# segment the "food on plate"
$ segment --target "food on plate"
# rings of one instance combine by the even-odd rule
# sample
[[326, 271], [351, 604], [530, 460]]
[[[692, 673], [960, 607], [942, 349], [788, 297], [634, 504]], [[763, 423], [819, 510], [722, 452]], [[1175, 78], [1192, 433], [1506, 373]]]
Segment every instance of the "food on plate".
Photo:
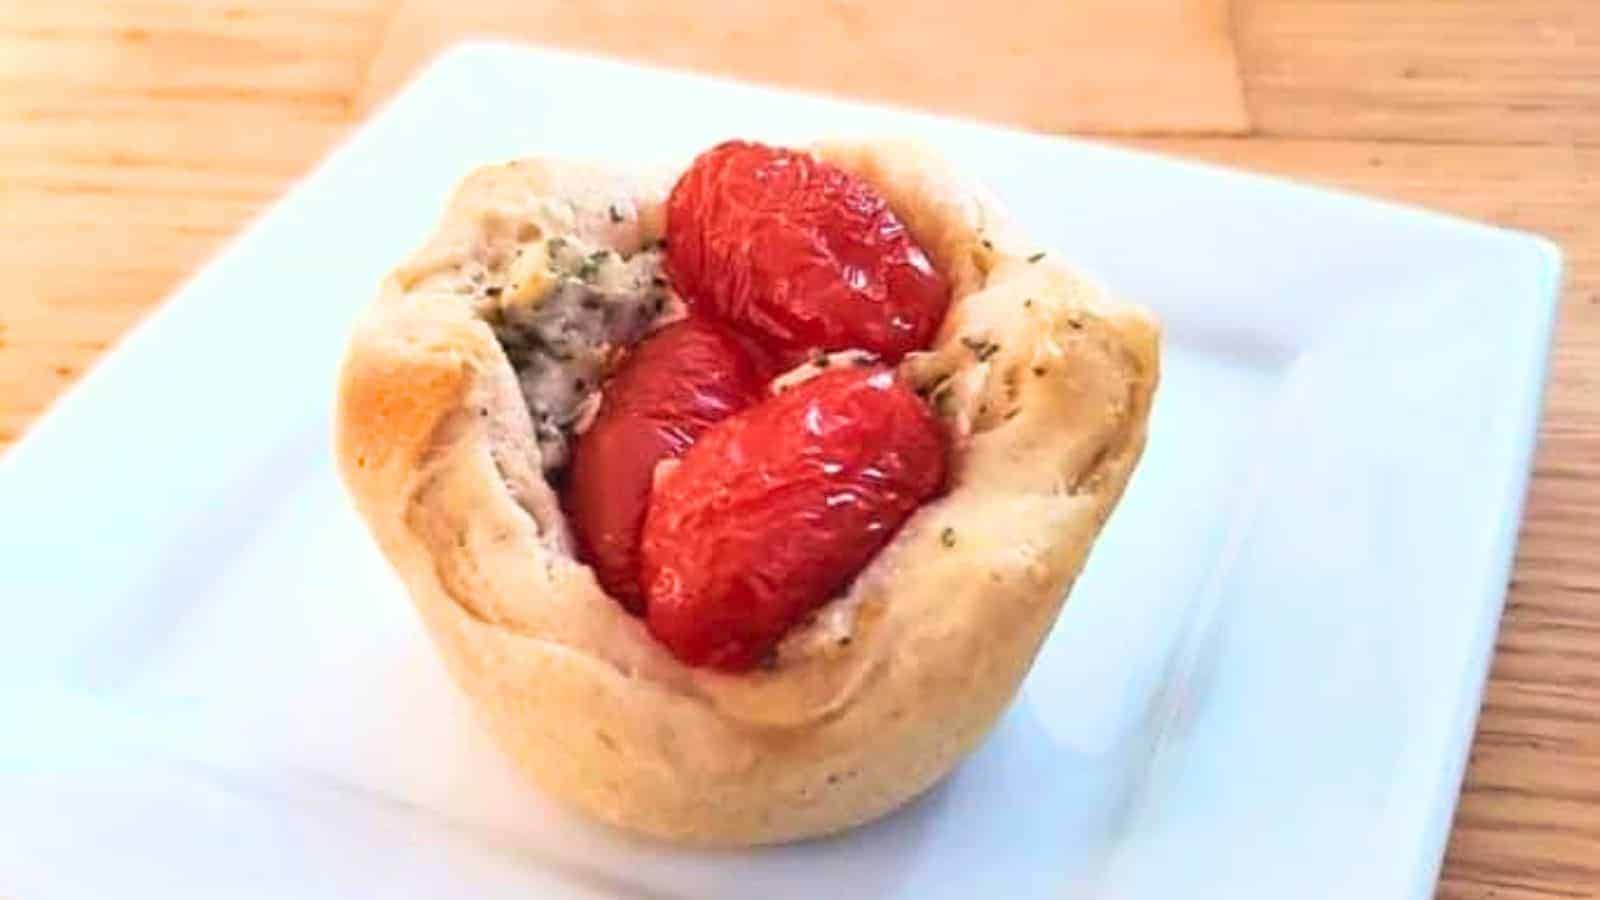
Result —
[[974, 749], [1012, 698], [1141, 454], [1159, 368], [1159, 329], [1149, 313], [1116, 299], [1019, 233], [988, 194], [962, 181], [926, 149], [902, 143], [831, 143], [798, 150], [733, 140], [668, 171], [623, 172], [557, 160], [523, 159], [477, 170], [456, 192], [435, 235], [391, 275], [353, 333], [341, 377], [336, 450], [344, 480], [379, 544], [405, 582], [447, 666], [505, 752], [545, 790], [607, 822], [674, 841], [729, 845], [773, 843], [835, 832], [883, 816], [929, 787]]

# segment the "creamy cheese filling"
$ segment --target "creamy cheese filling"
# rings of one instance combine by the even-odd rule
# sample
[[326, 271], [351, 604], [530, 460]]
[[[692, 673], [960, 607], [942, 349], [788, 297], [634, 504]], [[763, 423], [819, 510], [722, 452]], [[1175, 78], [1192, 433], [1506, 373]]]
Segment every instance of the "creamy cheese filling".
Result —
[[658, 244], [625, 257], [613, 249], [589, 245], [572, 237], [554, 236], [517, 247], [507, 264], [490, 273], [478, 288], [478, 313], [490, 324], [516, 373], [531, 416], [545, 473], [552, 473], [569, 463], [572, 438], [586, 427], [599, 407], [601, 385], [627, 347], [662, 325], [682, 317], [684, 308], [662, 273], [663, 250]]

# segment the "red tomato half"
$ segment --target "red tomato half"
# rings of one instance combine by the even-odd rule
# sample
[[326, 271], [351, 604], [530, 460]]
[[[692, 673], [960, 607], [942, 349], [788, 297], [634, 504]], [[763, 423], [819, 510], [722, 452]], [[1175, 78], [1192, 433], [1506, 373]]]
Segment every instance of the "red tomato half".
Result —
[[714, 315], [755, 337], [793, 363], [814, 350], [866, 349], [890, 362], [929, 344], [948, 307], [950, 287], [884, 200], [865, 180], [807, 154], [745, 142], [728, 142], [700, 155], [676, 184], [667, 202], [667, 271], [677, 289], [696, 310]]
[[922, 502], [943, 489], [948, 453], [946, 433], [920, 398], [885, 368], [831, 370], [725, 420], [708, 430], [658, 486], [643, 529], [641, 577], [650, 631], [685, 663], [734, 670], [747, 669], [768, 653], [791, 626], [844, 588]]
[[594, 423], [577, 439], [565, 498], [582, 558], [592, 565], [604, 589], [636, 615], [644, 611], [639, 583], [639, 540], [657, 464], [680, 456], [710, 426], [759, 399], [763, 392], [762, 372], [738, 338], [712, 323], [696, 318], [669, 325], [638, 344], [605, 386], [603, 401]]

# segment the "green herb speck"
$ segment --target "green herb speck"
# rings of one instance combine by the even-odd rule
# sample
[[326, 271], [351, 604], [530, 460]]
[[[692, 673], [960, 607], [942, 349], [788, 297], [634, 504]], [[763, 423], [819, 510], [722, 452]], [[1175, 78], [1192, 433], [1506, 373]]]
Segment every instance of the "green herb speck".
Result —
[[999, 345], [985, 339], [970, 337], [962, 337], [962, 342], [975, 356], [980, 363], [986, 361], [1000, 349]]

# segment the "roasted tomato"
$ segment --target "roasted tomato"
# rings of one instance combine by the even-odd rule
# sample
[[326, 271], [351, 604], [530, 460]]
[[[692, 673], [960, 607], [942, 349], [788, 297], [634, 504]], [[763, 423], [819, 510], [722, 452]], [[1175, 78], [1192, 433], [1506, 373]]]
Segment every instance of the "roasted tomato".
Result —
[[677, 289], [697, 311], [712, 314], [757, 337], [792, 363], [813, 350], [868, 349], [889, 362], [930, 343], [949, 302], [950, 287], [881, 196], [862, 179], [805, 153], [744, 142], [728, 142], [700, 155], [671, 191], [667, 208], [667, 271]]
[[685, 663], [737, 671], [759, 662], [791, 626], [843, 589], [923, 501], [943, 489], [948, 451], [946, 434], [921, 399], [886, 368], [832, 369], [715, 425], [663, 476], [650, 505], [643, 533], [641, 583], [645, 591], [648, 629]]
[[593, 423], [577, 440], [565, 497], [581, 557], [592, 565], [603, 588], [635, 615], [644, 612], [639, 580], [639, 540], [656, 468], [661, 461], [680, 457], [700, 435], [717, 422], [756, 401], [763, 392], [763, 374], [742, 341], [718, 325], [696, 318], [669, 325], [638, 343], [606, 385], [601, 406]]

